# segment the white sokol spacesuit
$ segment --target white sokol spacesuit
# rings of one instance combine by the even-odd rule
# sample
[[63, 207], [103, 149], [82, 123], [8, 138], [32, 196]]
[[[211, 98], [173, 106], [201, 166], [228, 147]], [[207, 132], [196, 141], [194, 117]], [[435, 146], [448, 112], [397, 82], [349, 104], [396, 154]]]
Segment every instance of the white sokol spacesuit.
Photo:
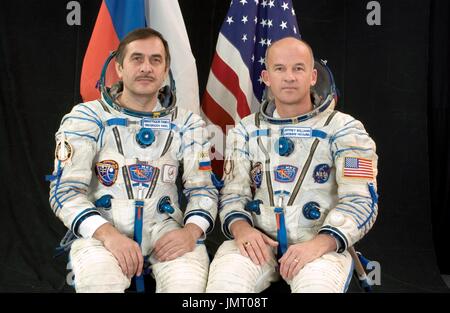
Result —
[[[98, 227], [109, 221], [122, 233], [140, 243], [143, 255], [148, 256], [156, 282], [156, 292], [204, 292], [208, 275], [209, 259], [204, 244], [199, 242], [194, 250], [174, 260], [166, 262], [157, 262], [152, 253], [155, 242], [168, 231], [181, 228], [187, 222], [195, 223], [203, 229], [206, 235], [212, 230], [217, 212], [217, 191], [212, 182], [207, 136], [202, 119], [195, 114], [177, 108], [174, 100], [168, 104], [159, 101], [153, 113], [145, 114], [120, 108], [112, 99], [103, 95], [102, 99], [77, 105], [63, 118], [56, 136], [57, 143], [54, 174], [50, 192], [50, 203], [56, 215], [78, 238], [72, 244], [70, 256], [75, 278], [76, 292], [122, 292], [130, 286], [130, 281], [122, 272], [116, 259], [101, 242], [91, 237]], [[182, 173], [185, 194], [188, 200], [187, 208], [183, 213], [179, 207], [179, 195], [176, 183], [178, 173]]]
[[[310, 240], [319, 233], [326, 233], [335, 237], [338, 247], [337, 251], [328, 253], [309, 263], [289, 282], [292, 292], [342, 292], [346, 291], [353, 269], [352, 259], [347, 249], [358, 241], [370, 230], [377, 216], [377, 199], [376, 186], [377, 164], [376, 146], [365, 130], [361, 122], [348, 115], [334, 110], [335, 103], [334, 88], [331, 73], [322, 65], [318, 76], [330, 75], [326, 79], [332, 86], [325, 95], [312, 94], [320, 100], [311, 113], [294, 118], [282, 119], [278, 116], [273, 102], [265, 102], [259, 112], [243, 119], [229, 132], [224, 170], [224, 187], [221, 191], [221, 201], [219, 209], [223, 232], [230, 239], [234, 239], [229, 228], [232, 222], [242, 218], [278, 242], [282, 254], [289, 245]], [[249, 258], [242, 256], [234, 240], [228, 240], [220, 246], [211, 264], [207, 292], [260, 292], [269, 286], [271, 282], [278, 280], [276, 254], [273, 250], [271, 261], [262, 266], [254, 264]], [[321, 88], [319, 81], [317, 87]]]

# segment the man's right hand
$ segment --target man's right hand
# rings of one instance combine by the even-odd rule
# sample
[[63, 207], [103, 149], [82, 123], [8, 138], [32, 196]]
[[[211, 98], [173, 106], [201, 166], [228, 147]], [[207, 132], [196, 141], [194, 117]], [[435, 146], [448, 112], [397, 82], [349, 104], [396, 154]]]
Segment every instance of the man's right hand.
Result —
[[263, 233], [253, 227], [247, 222], [243, 220], [239, 220], [231, 224], [230, 230], [234, 237], [236, 243], [240, 250], [241, 254], [245, 256], [250, 258], [255, 264], [259, 265], [263, 265], [270, 260], [270, 252], [269, 254], [270, 247], [277, 247], [278, 242], [273, 240], [269, 237]]
[[143, 264], [143, 256], [139, 245], [133, 240], [122, 234], [110, 223], [106, 223], [98, 228], [93, 235], [94, 238], [101, 241], [107, 250], [111, 252], [118, 261], [123, 273], [131, 279], [134, 275], [139, 276], [142, 274]]

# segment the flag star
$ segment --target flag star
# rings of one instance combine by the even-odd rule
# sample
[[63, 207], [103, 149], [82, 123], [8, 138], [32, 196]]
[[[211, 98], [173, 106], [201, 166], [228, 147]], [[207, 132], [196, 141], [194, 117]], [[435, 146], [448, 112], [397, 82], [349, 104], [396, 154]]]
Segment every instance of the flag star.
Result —
[[261, 56], [258, 62], [262, 65], [264, 64], [264, 58], [262, 57]]
[[271, 8], [275, 6], [274, 4], [274, 0], [270, 0], [268, 6]]
[[254, 22], [256, 24], [258, 19], [257, 18], [255, 15]]
[[268, 47], [269, 45], [270, 47], [271, 43], [272, 40], [271, 39], [267, 39], [266, 43]]
[[261, 41], [259, 43], [262, 45], [260, 46], [264, 46], [266, 44], [266, 40], [262, 38], [261, 37]]
[[265, 19], [261, 19], [263, 20], [259, 23], [263, 26], [261, 27], [267, 26], [267, 21]]
[[248, 16], [243, 16], [241, 21], [245, 24], [248, 22]]
[[283, 10], [284, 11], [289, 9], [288, 4], [289, 3], [283, 2], [282, 6]]
[[273, 26], [273, 24], [272, 20], [268, 20], [267, 25], [269, 28]]
[[234, 20], [233, 22], [233, 17], [232, 16], [228, 16], [226, 21], [230, 26], [232, 22], [233, 24]]
[[293, 28], [293, 31], [296, 35], [297, 33], [297, 31], [295, 25]]
[[287, 22], [283, 21], [282, 22], [280, 25], [280, 26], [283, 30], [287, 28]]
[[268, 1], [264, 0], [261, 2], [261, 5], [265, 8], [267, 6], [267, 2]]
[[254, 0], [255, 4], [258, 5], [259, 4], [259, 0]]
[[263, 84], [263, 81], [261, 75], [258, 79], [258, 82], [261, 84]]
[[254, 36], [253, 39], [254, 42], [256, 42], [256, 36]]
[[293, 7], [291, 11], [293, 16], [295, 16], [296, 15], [294, 10]]
[[245, 42], [249, 39], [247, 39], [247, 34], [243, 34], [243, 37], [240, 39]]
[[253, 54], [251, 58], [252, 62], [254, 62], [255, 58]]
[[247, 0], [240, 0], [239, 2], [243, 5], [247, 4]]

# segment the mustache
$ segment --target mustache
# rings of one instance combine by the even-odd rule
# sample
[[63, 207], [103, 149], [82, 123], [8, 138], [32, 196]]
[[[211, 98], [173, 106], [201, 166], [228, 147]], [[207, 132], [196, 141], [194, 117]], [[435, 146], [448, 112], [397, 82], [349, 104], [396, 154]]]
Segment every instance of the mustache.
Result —
[[151, 81], [155, 80], [155, 77], [152, 75], [140, 75], [136, 77], [135, 80], [145, 79], [149, 80], [153, 80]]

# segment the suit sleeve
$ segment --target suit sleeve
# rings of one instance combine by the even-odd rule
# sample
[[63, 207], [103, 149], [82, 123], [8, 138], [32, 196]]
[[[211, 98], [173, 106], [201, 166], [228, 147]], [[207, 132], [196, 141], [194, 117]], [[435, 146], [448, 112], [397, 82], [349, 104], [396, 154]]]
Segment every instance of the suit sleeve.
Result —
[[[101, 136], [103, 127], [101, 121], [94, 111], [84, 104], [74, 106], [73, 110], [62, 119], [60, 127], [56, 134], [56, 144], [54, 169], [50, 185], [50, 197], [49, 199], [51, 207], [56, 216], [78, 237], [90, 237], [98, 227], [107, 222], [100, 214], [92, 203], [88, 200], [87, 195], [92, 175], [92, 164], [96, 154], [97, 148], [97, 144]], [[80, 234], [80, 227], [83, 223], [84, 232]]]
[[348, 121], [334, 133], [330, 140], [331, 146], [330, 147], [336, 170], [336, 180], [338, 187], [338, 194], [339, 200], [337, 205], [329, 212], [319, 233], [327, 233], [333, 236], [339, 240], [341, 244], [340, 253], [353, 245], [367, 234], [372, 227], [377, 217], [378, 209], [377, 181], [376, 183], [378, 157], [376, 153], [376, 147], [375, 143], [365, 130], [361, 122], [353, 119]]

